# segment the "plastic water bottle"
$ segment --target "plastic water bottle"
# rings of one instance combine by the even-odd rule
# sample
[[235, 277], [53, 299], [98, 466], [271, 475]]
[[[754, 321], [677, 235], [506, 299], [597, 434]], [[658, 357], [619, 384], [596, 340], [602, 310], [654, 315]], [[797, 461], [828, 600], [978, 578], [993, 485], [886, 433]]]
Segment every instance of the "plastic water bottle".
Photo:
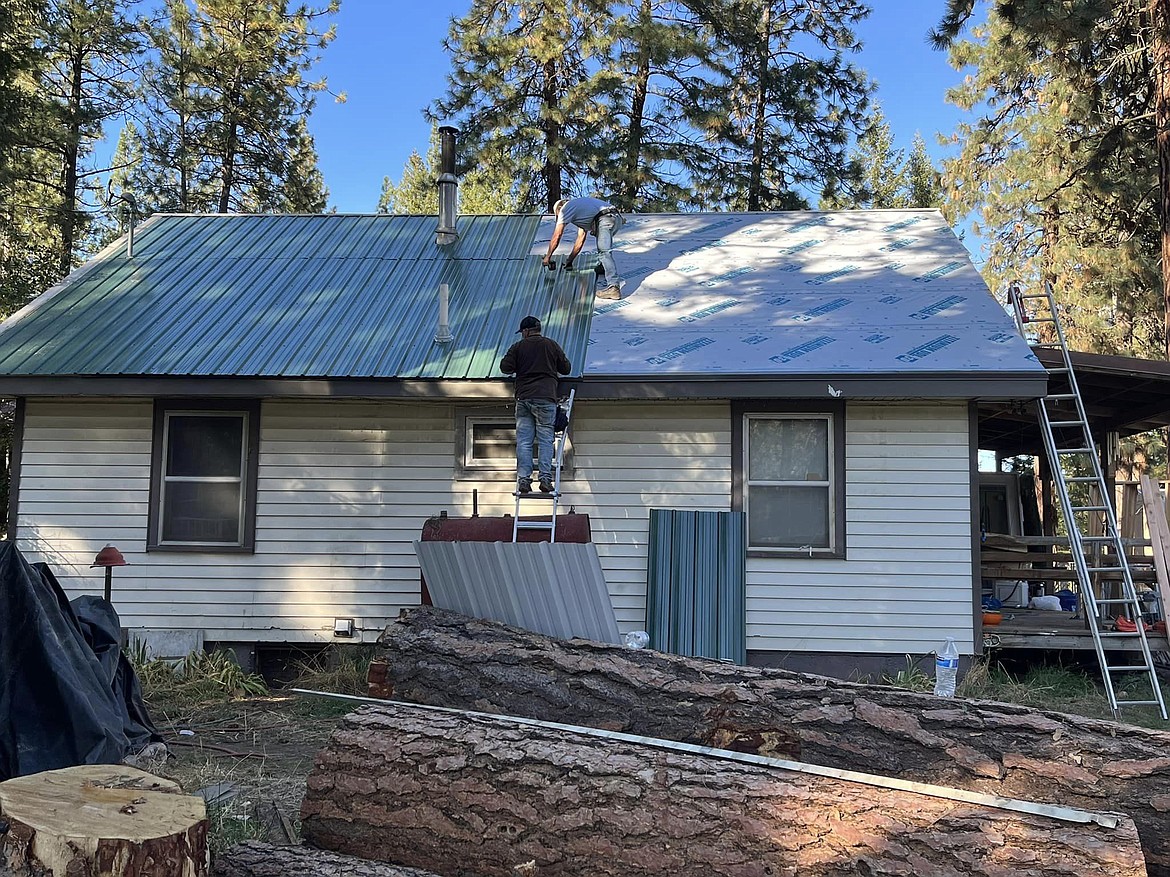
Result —
[[959, 654], [953, 637], [948, 636], [942, 649], [936, 653], [934, 695], [942, 697], [953, 697], [955, 693]]
[[650, 638], [648, 632], [639, 630], [626, 633], [623, 638], [624, 644], [627, 648], [636, 649], [642, 649], [648, 646]]

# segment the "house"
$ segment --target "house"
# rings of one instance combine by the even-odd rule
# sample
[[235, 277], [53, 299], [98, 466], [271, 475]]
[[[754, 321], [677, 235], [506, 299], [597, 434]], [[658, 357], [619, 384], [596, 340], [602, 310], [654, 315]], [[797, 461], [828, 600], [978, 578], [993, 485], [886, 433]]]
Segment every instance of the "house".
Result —
[[[353, 619], [357, 639], [372, 640], [400, 610], [420, 602], [419, 570], [411, 548], [425, 520], [443, 510], [455, 515], [513, 512], [512, 393], [497, 365], [524, 314], [537, 314], [570, 357], [578, 390], [564, 502], [587, 514], [621, 630], [644, 628], [649, 509], [745, 510], [748, 523], [746, 626], [750, 662], [849, 674], [905, 665], [952, 634], [965, 656], [979, 651], [978, 405], [1019, 406], [1044, 394], [1047, 376], [937, 210], [631, 215], [618, 237], [618, 262], [626, 281], [621, 301], [594, 302], [592, 262], [552, 274], [539, 265], [552, 223], [535, 216], [463, 216], [453, 245], [436, 245], [434, 216], [155, 216], [112, 246], [0, 326], [0, 394], [18, 399], [10, 536], [28, 556], [49, 562], [70, 594], [101, 591], [94, 552], [113, 542], [129, 561], [114, 577], [113, 600], [126, 627], [187, 632], [217, 643], [319, 643], [333, 640], [336, 619]], [[441, 311], [453, 340], [435, 341]]]

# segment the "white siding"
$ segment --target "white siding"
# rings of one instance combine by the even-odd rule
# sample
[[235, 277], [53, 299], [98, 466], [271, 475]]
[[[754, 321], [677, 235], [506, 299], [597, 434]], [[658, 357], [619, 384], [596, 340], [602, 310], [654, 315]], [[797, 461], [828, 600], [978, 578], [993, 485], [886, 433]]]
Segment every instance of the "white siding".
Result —
[[973, 653], [972, 580], [969, 425], [965, 404], [849, 404], [846, 415], [846, 558], [837, 560], [748, 558], [747, 648], [763, 650], [919, 654], [930, 651], [952, 634], [963, 654]]
[[[19, 500], [19, 546], [30, 558], [48, 560], [71, 595], [102, 592], [102, 570], [88, 569], [95, 552], [109, 541], [121, 549], [131, 566], [114, 569], [114, 600], [126, 627], [202, 628], [208, 639], [295, 641], [331, 638], [333, 617], [353, 617], [371, 640], [400, 609], [419, 602], [419, 572], [411, 546], [426, 519], [445, 509], [453, 516], [470, 516], [475, 488], [481, 516], [513, 512], [510, 477], [454, 480], [455, 407], [445, 403], [403, 402], [266, 401], [262, 405], [255, 555], [145, 553], [152, 415], [151, 402], [33, 400], [27, 404]], [[923, 652], [947, 632], [971, 647], [971, 574], [967, 415], [964, 405], [850, 405], [847, 417], [847, 560], [748, 559], [748, 648], [806, 651]], [[730, 406], [725, 402], [585, 403], [574, 407], [575, 477], [565, 482], [565, 504], [589, 516], [621, 630], [643, 628], [649, 508], [728, 509], [731, 489]]]

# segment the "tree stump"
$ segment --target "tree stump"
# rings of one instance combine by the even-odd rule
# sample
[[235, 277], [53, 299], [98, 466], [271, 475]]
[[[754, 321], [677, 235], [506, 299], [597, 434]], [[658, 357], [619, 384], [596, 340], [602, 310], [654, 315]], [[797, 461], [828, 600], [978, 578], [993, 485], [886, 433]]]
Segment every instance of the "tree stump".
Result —
[[347, 717], [317, 757], [302, 809], [302, 832], [309, 843], [339, 852], [428, 870], [451, 877], [508, 877], [519, 863], [533, 861], [540, 877], [855, 877], [862, 875], [1065, 877], [1108, 874], [1112, 877], [1145, 877], [1145, 866], [1134, 825], [1126, 816], [1102, 817], [1105, 825], [1007, 809], [1000, 800], [957, 800], [848, 779], [731, 760], [498, 717], [463, 715], [398, 704], [366, 707]]
[[567, 641], [430, 607], [405, 611], [380, 637], [381, 648], [369, 675], [371, 696], [594, 727], [754, 753], [993, 794], [1087, 809], [1125, 812], [1137, 825], [1151, 877], [1170, 877], [1170, 733], [1003, 703], [940, 698], [888, 686], [859, 684], [808, 674], [743, 666], [579, 640]]
[[176, 784], [131, 767], [116, 765], [84, 765], [19, 777], [0, 783], [0, 874], [4, 877], [206, 877], [209, 872], [207, 839], [208, 827], [204, 803], [200, 798], [183, 794]]
[[432, 872], [378, 862], [303, 846], [280, 846], [254, 841], [248, 841], [232, 847], [217, 856], [214, 867], [214, 877], [440, 877]]

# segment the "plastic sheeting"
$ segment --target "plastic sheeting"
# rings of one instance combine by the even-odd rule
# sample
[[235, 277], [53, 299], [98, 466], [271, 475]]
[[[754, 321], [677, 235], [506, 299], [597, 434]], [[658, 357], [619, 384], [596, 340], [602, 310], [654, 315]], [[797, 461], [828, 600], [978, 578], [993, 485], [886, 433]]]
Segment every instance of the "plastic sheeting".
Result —
[[0, 543], [0, 781], [42, 771], [84, 764], [114, 764], [161, 738], [149, 720], [132, 668], [119, 647], [120, 625], [112, 605], [98, 597], [81, 597], [71, 605], [51, 570], [44, 564], [30, 564], [10, 541]]

